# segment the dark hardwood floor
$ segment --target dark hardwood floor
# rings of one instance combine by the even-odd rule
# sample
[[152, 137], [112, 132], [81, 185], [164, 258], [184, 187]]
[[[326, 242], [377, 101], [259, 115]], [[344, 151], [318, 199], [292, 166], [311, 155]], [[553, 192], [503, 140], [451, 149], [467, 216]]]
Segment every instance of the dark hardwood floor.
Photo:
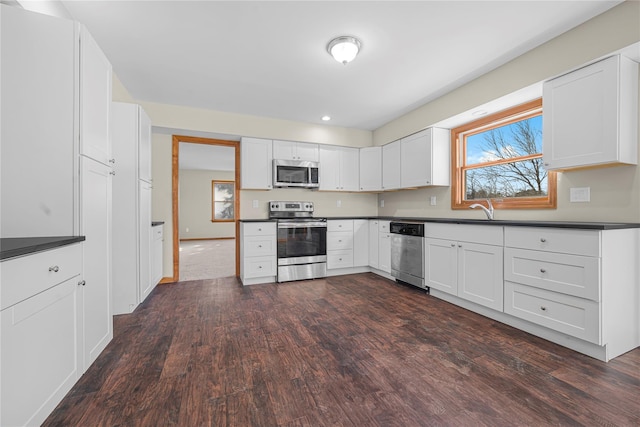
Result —
[[235, 278], [188, 282], [159, 286], [133, 314], [115, 317], [115, 338], [43, 425], [48, 426], [425, 426], [433, 425], [478, 426], [603, 425], [610, 426], [640, 426], [640, 348], [606, 364], [436, 299], [423, 292], [368, 273], [309, 281], [242, 287]]

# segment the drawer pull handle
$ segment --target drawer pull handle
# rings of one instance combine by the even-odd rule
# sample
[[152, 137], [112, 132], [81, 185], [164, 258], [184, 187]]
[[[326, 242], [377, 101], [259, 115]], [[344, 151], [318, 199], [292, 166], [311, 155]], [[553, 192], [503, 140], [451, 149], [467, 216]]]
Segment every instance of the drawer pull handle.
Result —
[[546, 238], [540, 238], [540, 242], [545, 243], [546, 242]]
[[546, 273], [546, 269], [542, 268], [540, 270], [541, 273]]
[[339, 261], [342, 261], [342, 258], [339, 258]]
[[258, 245], [258, 248], [262, 248], [262, 245]]
[[49, 267], [49, 272], [53, 272], [57, 273], [59, 271], [59, 267], [56, 265], [57, 266], [53, 266]]
[[262, 231], [262, 228], [258, 228], [258, 231]]
[[547, 307], [543, 306], [540, 307], [541, 311], [547, 311]]
[[452, 243], [451, 246], [451, 247], [455, 247], [456, 245]]
[[86, 283], [85, 280], [81, 280], [83, 281], [78, 282], [78, 286], [85, 286]]
[[260, 266], [257, 267], [260, 269], [264, 268], [260, 265]]

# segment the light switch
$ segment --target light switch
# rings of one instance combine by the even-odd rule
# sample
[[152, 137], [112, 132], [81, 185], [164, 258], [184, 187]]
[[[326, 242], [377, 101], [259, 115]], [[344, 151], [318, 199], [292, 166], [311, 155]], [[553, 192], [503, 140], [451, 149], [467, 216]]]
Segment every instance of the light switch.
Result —
[[336, 203], [336, 205], [338, 208], [341, 207], [341, 200], [337, 200]]
[[430, 199], [430, 204], [431, 206], [435, 206], [437, 203], [437, 197], [435, 196], [431, 196]]
[[384, 199], [381, 199], [380, 202], [380, 207], [384, 207]]
[[580, 188], [570, 188], [570, 202], [590, 202], [590, 187], [582, 187]]
[[257, 200], [253, 200], [252, 204], [253, 208], [258, 208], [259, 206], [259, 201]]

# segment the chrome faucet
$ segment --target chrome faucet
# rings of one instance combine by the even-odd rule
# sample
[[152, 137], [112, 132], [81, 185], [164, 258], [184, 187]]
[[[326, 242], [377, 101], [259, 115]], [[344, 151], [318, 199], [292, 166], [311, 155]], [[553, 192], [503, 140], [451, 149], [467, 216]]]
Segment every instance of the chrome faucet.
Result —
[[486, 215], [488, 220], [493, 220], [494, 210], [491, 200], [492, 199], [486, 199], [488, 206], [488, 208], [483, 205], [479, 203], [476, 203], [469, 206], [470, 209], [480, 208], [484, 211]]

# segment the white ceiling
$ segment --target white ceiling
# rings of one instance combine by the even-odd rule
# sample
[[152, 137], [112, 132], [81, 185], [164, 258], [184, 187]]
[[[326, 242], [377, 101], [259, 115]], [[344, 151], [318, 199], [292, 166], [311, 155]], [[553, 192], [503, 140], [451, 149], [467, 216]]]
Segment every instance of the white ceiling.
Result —
[[[332, 117], [331, 125], [373, 130], [409, 111], [487, 72], [616, 5], [621, 1], [352, 1], [94, 1], [62, 0], [63, 4], [74, 18], [86, 25], [112, 63], [115, 73], [136, 100], [196, 107], [252, 115], [315, 123], [326, 113]], [[333, 60], [324, 49], [331, 39], [341, 35], [354, 35], [362, 41], [362, 51], [355, 61], [345, 66]]]

